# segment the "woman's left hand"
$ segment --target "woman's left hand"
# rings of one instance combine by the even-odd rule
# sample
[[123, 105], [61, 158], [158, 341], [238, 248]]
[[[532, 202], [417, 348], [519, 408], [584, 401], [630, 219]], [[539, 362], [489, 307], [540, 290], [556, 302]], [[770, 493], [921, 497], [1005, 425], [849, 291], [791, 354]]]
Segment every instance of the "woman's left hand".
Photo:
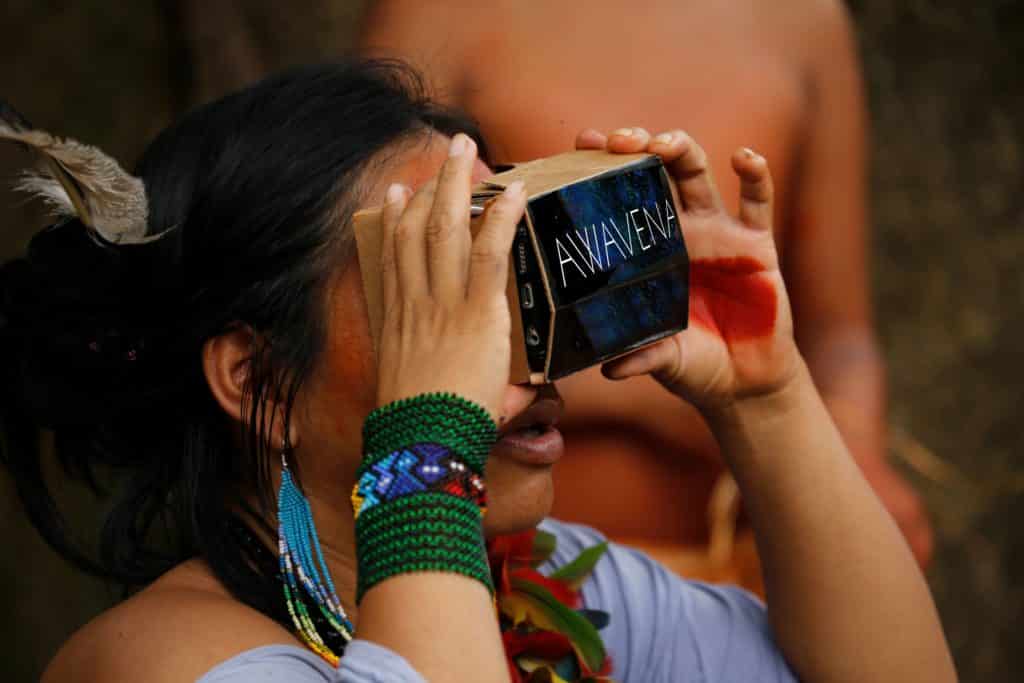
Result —
[[605, 364], [603, 374], [615, 380], [649, 373], [670, 390], [704, 410], [717, 409], [744, 397], [764, 395], [781, 389], [796, 375], [801, 363], [794, 340], [791, 314], [772, 233], [773, 197], [772, 182], [765, 159], [748, 149], [737, 150], [731, 163], [741, 182], [739, 216], [733, 217], [724, 209], [703, 150], [689, 135], [677, 129], [654, 137], [641, 128], [620, 129], [607, 137], [593, 130], [582, 131], [575, 142], [578, 149], [604, 149], [616, 153], [648, 152], [659, 156], [676, 182], [683, 210], [679, 218], [690, 260], [690, 323], [688, 329], [655, 344]]

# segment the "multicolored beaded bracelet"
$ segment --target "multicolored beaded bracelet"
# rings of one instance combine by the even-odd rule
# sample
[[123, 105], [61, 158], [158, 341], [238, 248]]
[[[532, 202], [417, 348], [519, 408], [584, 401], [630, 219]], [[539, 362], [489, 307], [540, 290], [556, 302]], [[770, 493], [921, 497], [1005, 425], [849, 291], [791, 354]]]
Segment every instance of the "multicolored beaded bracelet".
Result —
[[485, 409], [455, 394], [425, 394], [394, 402], [373, 411], [364, 424], [364, 457], [351, 498], [355, 514], [358, 567], [357, 604], [369, 588], [394, 575], [420, 571], [440, 571], [460, 573], [478, 580], [494, 593], [482, 533], [482, 517], [486, 509], [486, 494], [483, 476], [487, 456], [497, 437], [497, 427]]

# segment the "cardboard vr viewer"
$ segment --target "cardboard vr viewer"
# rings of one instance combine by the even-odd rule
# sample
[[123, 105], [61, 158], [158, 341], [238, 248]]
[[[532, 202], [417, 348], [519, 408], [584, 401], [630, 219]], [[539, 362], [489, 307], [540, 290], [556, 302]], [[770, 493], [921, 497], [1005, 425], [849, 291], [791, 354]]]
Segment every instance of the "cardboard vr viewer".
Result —
[[[675, 186], [658, 157], [645, 154], [623, 155], [588, 150], [568, 153], [519, 164], [480, 183], [473, 189], [473, 205], [482, 205], [499, 194], [513, 181], [522, 180], [529, 200], [513, 242], [507, 291], [512, 319], [511, 382], [537, 384], [549, 382], [652, 343], [684, 329], [688, 321], [688, 257], [679, 222], [680, 206]], [[380, 270], [380, 208], [357, 212], [354, 227], [373, 342], [377, 347], [383, 318]]]

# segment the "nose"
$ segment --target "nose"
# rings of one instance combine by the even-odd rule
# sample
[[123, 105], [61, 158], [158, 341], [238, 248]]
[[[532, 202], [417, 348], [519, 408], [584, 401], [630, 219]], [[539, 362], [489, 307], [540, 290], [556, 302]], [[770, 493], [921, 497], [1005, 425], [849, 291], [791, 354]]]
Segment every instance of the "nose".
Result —
[[503, 401], [502, 410], [499, 422], [503, 423], [525, 410], [536, 398], [539, 392], [538, 387], [527, 385], [513, 384], [509, 384], [506, 388]]
[[524, 411], [532, 404], [540, 398], [560, 398], [555, 384], [534, 385], [510, 384], [506, 387], [500, 419], [501, 425]]

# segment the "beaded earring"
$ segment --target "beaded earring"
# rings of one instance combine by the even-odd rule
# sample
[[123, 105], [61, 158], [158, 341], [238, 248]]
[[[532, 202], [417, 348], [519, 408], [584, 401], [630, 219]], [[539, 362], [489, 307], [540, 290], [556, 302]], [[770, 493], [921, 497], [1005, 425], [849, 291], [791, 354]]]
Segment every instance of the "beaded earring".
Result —
[[300, 585], [312, 602], [316, 604], [329, 625], [340, 634], [346, 644], [353, 638], [354, 627], [342, 607], [322, 553], [308, 501], [296, 484], [287, 465], [291, 447], [286, 434], [282, 442], [282, 469], [278, 500], [279, 536], [278, 540], [280, 569], [283, 578], [282, 585], [287, 608], [297, 632], [306, 645], [333, 666], [337, 666], [339, 657], [324, 641], [314, 624], [300, 594]]

